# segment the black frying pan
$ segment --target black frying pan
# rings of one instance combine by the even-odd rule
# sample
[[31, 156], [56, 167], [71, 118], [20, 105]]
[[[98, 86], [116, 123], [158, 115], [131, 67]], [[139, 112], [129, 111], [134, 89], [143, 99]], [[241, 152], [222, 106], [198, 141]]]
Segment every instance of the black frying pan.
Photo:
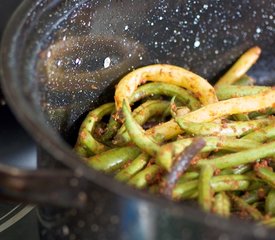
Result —
[[[72, 152], [71, 147], [74, 143], [78, 127], [86, 112], [96, 105], [111, 99], [114, 86], [118, 79], [133, 68], [151, 63], [169, 63], [185, 67], [213, 82], [238, 58], [243, 51], [254, 45], [259, 45], [263, 50], [261, 59], [250, 73], [261, 84], [272, 84], [275, 80], [274, 16], [275, 6], [272, 1], [247, 0], [243, 1], [140, 1], [90, 1], [62, 0], [40, 1], [25, 1], [18, 10], [9, 25], [2, 46], [1, 62], [3, 73], [2, 87], [9, 104], [20, 121], [41, 147], [38, 156], [39, 171], [27, 172], [2, 166], [0, 180], [2, 196], [11, 199], [22, 199], [43, 204], [39, 209], [40, 222], [42, 227], [41, 235], [45, 239], [183, 239], [272, 239], [273, 232], [257, 225], [234, 219], [227, 220], [205, 213], [186, 203], [174, 203], [133, 189], [89, 168]], [[112, 64], [106, 70], [105, 59], [110, 58]], [[47, 69], [49, 61], [52, 67]]]

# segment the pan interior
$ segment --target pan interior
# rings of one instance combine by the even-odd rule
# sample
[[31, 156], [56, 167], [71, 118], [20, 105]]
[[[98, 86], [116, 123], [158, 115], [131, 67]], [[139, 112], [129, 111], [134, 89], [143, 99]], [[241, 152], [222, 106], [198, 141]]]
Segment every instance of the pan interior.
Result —
[[60, 133], [70, 145], [74, 143], [74, 137], [82, 115], [100, 103], [113, 100], [114, 86], [121, 77], [134, 68], [154, 63], [165, 63], [178, 65], [186, 68], [213, 82], [248, 48], [258, 44], [263, 50], [260, 60], [249, 73], [258, 80], [258, 84], [271, 84], [275, 77], [274, 70], [274, 33], [273, 4], [254, 0], [243, 3], [222, 1], [218, 3], [210, 1], [141, 1], [138, 5], [131, 1], [65, 1], [57, 1], [39, 14], [35, 10], [31, 14], [36, 18], [25, 42], [24, 59], [24, 75], [25, 95], [32, 96], [31, 103], [35, 104], [37, 112], [42, 110], [44, 119]]

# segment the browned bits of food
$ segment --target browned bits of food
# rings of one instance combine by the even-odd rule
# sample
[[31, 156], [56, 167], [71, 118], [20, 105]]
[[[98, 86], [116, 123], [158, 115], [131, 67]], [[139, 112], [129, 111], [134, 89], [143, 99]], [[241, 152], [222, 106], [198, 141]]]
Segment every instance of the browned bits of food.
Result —
[[91, 111], [81, 126], [75, 150], [87, 164], [96, 169], [114, 176], [114, 178], [136, 188], [143, 189], [155, 194], [164, 195], [170, 199], [179, 201], [190, 200], [196, 201], [203, 210], [213, 212], [227, 218], [233, 215], [271, 226], [275, 226], [275, 166], [274, 162], [275, 150], [275, 88], [271, 86], [256, 86], [254, 79], [247, 75], [247, 71], [256, 61], [259, 57], [261, 49], [255, 46], [243, 53], [240, 58], [213, 87], [203, 78], [181, 67], [165, 64], [156, 64], [139, 68], [125, 75], [117, 84], [114, 98], [114, 102], [105, 104]]

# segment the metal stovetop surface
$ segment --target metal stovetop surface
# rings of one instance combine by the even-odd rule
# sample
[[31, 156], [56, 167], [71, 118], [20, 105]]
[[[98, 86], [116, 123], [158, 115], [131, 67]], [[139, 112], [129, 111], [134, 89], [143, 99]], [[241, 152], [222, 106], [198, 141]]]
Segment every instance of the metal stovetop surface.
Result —
[[[0, 162], [6, 164], [22, 168], [33, 169], [36, 167], [36, 148], [33, 141], [20, 125], [15, 118], [7, 105], [3, 105], [4, 103], [1, 92], [1, 87], [0, 90]], [[0, 240], [16, 240], [21, 238], [28, 240], [39, 240], [36, 212], [35, 206], [33, 206], [21, 203], [11, 203], [0, 199]], [[0, 0], [0, 40], [7, 23], [10, 17], [16, 8], [23, 0]]]
[[[0, 113], [0, 159], [1, 163], [28, 169], [34, 169], [36, 166], [36, 148], [34, 143], [32, 140], [16, 120], [7, 106], [0, 106]], [[21, 203], [12, 203], [4, 201], [0, 199], [0, 240], [16, 240], [23, 237], [27, 240], [38, 240], [38, 229], [35, 205], [33, 206]]]

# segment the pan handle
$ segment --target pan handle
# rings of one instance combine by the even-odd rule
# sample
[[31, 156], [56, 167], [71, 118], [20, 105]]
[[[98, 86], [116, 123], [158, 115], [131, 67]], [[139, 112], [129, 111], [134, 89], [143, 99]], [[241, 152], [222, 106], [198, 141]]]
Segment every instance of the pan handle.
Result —
[[88, 201], [86, 191], [87, 181], [84, 179], [75, 175], [71, 170], [61, 169], [56, 170], [52, 169], [28, 170], [24, 170], [0, 164], [0, 198], [7, 200], [25, 202], [35, 204], [48, 204], [63, 207], [74, 207], [81, 208], [85, 207]]

